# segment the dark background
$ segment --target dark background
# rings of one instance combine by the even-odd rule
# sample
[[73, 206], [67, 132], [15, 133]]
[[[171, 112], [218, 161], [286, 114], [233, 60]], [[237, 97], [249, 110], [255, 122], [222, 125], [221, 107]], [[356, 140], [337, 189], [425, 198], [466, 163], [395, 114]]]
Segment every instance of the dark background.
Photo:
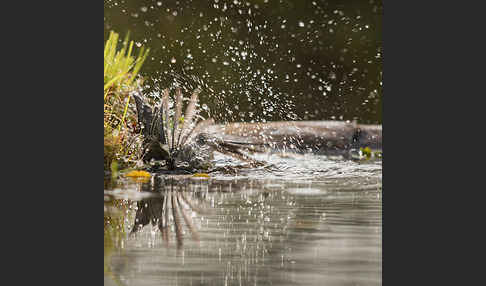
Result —
[[105, 41], [111, 29], [118, 33], [122, 39], [129, 30], [131, 39], [151, 49], [149, 56], [141, 71], [146, 80], [146, 93], [154, 95], [162, 88], [171, 86], [175, 77], [187, 89], [186, 96], [195, 85], [202, 83], [205, 88], [200, 99], [202, 104], [207, 103], [209, 115], [219, 121], [318, 120], [357, 120], [362, 123], [382, 123], [383, 71], [383, 47], [382, 38], [383, 2], [379, 0], [356, 1], [248, 0], [174, 1], [141, 1], [104, 1], [104, 29]]

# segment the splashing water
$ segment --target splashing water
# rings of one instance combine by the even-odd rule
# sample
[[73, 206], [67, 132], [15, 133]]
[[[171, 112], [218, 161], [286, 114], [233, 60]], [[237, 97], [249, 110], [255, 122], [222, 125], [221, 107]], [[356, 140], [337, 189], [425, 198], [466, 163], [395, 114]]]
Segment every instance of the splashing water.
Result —
[[151, 54], [142, 71], [146, 78], [146, 88], [149, 93], [159, 85], [170, 86], [173, 80], [171, 74], [184, 74], [202, 79], [213, 92], [202, 95], [201, 102], [207, 105], [212, 117], [219, 122], [237, 121], [304, 120], [327, 120], [331, 119], [348, 120], [358, 119], [361, 123], [381, 123], [382, 77], [382, 66], [383, 56], [381, 30], [383, 1], [364, 1], [359, 3], [347, 4], [341, 1], [237, 1], [229, 0], [207, 1], [161, 1], [148, 4], [128, 0], [124, 1], [105, 1], [105, 34], [112, 28], [121, 32], [130, 30], [136, 41], [151, 48]]

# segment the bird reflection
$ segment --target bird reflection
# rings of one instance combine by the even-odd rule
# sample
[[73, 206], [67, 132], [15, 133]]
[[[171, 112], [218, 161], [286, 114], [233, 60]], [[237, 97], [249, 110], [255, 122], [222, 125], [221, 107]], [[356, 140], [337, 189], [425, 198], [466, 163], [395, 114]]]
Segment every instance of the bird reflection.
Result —
[[193, 241], [199, 242], [200, 238], [198, 230], [193, 221], [192, 214], [195, 213], [199, 215], [203, 214], [207, 214], [211, 212], [207, 198], [207, 187], [202, 186], [188, 180], [179, 180], [155, 177], [153, 183], [146, 183], [142, 184], [142, 191], [155, 193], [159, 194], [155, 197], [148, 198], [137, 202], [137, 208], [134, 225], [131, 231], [131, 235], [140, 231], [148, 224], [152, 224], [153, 227], [157, 227], [167, 248], [171, 239], [171, 232], [175, 232], [175, 238], [177, 249], [181, 249], [183, 245], [183, 228], [186, 227], [190, 234]]

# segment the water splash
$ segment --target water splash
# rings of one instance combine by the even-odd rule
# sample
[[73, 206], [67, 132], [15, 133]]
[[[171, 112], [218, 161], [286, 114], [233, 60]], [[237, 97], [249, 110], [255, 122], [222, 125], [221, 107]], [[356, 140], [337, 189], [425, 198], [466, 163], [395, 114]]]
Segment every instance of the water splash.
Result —
[[[222, 0], [197, 2], [191, 1], [161, 1], [148, 5], [133, 1], [105, 1], [105, 30], [115, 28], [120, 31], [131, 30], [138, 41], [151, 48], [151, 57], [143, 71], [147, 77], [147, 90], [155, 89], [152, 80], [173, 73], [194, 75], [204, 80], [214, 92], [203, 95], [201, 101], [207, 104], [215, 120], [223, 122], [231, 121], [312, 120], [339, 118], [352, 120], [357, 119], [364, 123], [381, 123], [382, 69], [383, 53], [381, 35], [382, 1], [367, 1], [350, 5], [341, 2], [327, 1], [240, 1]], [[166, 79], [161, 85], [170, 86], [170, 79]]]

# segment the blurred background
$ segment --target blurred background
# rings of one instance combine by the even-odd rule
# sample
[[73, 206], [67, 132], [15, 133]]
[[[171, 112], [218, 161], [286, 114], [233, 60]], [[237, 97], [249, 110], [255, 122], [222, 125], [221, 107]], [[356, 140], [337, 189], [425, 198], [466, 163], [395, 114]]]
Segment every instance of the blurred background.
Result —
[[174, 81], [181, 83], [189, 97], [192, 88], [202, 84], [204, 89], [200, 96], [200, 103], [207, 114], [219, 122], [294, 120], [356, 120], [360, 123], [382, 124], [383, 76], [383, 45], [382, 36], [383, 0], [326, 0], [211, 0], [205, 1], [177, 0], [154, 1], [136, 0], [104, 0], [104, 41], [112, 30], [120, 34], [121, 39], [129, 32], [136, 45], [150, 48], [150, 53], [141, 70], [141, 75], [145, 78], [144, 89], [147, 94], [156, 96], [163, 88], [173, 86]]

